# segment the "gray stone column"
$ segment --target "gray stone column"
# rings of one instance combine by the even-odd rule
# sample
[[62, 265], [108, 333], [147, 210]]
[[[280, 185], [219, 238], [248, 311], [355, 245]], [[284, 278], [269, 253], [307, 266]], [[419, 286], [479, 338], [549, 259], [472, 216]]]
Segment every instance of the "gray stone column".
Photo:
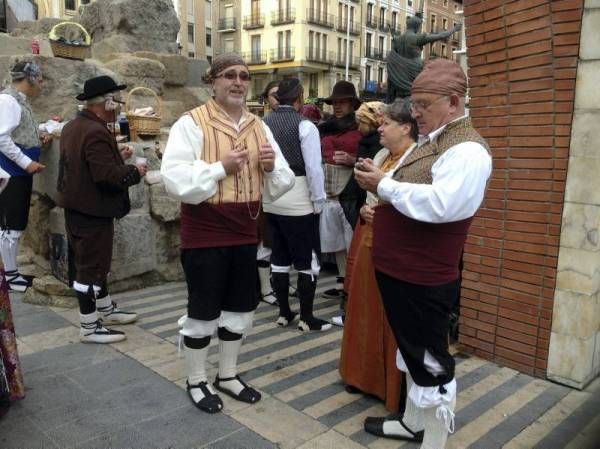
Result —
[[586, 0], [583, 16], [575, 97], [575, 104], [562, 224], [547, 374], [549, 379], [577, 388], [583, 388], [600, 373], [600, 147], [600, 53], [600, 0]]

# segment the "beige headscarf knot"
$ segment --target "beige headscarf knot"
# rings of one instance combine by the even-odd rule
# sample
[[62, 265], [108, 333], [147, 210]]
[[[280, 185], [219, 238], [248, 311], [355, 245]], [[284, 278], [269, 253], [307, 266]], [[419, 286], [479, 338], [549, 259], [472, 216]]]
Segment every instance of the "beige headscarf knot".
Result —
[[357, 122], [363, 122], [375, 128], [379, 127], [381, 122], [381, 118], [385, 104], [381, 102], [377, 101], [362, 103], [358, 110], [355, 113], [355, 117]]

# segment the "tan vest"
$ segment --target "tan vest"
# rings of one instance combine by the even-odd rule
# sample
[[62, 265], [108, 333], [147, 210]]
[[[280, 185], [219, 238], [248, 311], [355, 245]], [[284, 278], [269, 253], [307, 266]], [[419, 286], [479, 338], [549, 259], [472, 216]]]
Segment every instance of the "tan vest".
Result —
[[259, 151], [261, 144], [268, 142], [262, 124], [259, 118], [252, 114], [248, 113], [248, 117], [242, 124], [238, 133], [227, 113], [211, 98], [207, 103], [189, 112], [197, 126], [202, 129], [204, 137], [201, 159], [209, 164], [217, 162], [225, 155], [232, 151], [238, 145], [249, 150], [249, 158], [248, 162], [241, 171], [235, 174], [229, 175], [218, 183], [217, 193], [206, 201], [211, 204], [238, 203], [260, 201], [263, 187], [263, 172], [259, 162]]
[[464, 118], [448, 124], [441, 133], [433, 142], [429, 142], [414, 150], [400, 165], [394, 173], [392, 178], [397, 181], [419, 184], [432, 184], [432, 168], [436, 161], [450, 148], [461, 143], [468, 142], [475, 142], [481, 144], [489, 153], [490, 151], [486, 142], [473, 127], [469, 118]]

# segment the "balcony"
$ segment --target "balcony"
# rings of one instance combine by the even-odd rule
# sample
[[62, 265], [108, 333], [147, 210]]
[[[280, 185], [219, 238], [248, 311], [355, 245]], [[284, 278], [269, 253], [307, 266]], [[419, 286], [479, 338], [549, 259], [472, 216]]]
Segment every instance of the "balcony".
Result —
[[265, 19], [264, 15], [249, 15], [244, 17], [243, 27], [246, 31], [247, 30], [255, 29], [264, 27], [265, 23]]
[[383, 32], [387, 32], [386, 33], [390, 31], [391, 28], [390, 23], [384, 20], [380, 20], [378, 23], [378, 29]]
[[294, 23], [296, 19], [295, 8], [289, 9], [283, 9], [272, 12], [271, 23], [272, 26], [287, 24]]
[[[347, 21], [345, 21], [340, 18], [338, 18], [338, 20], [336, 24], [336, 31], [344, 33], [348, 32], [347, 31]], [[350, 34], [353, 35], [360, 35], [360, 25], [352, 21], [350, 23]]]
[[366, 48], [365, 51], [365, 57], [367, 58], [381, 60], [385, 60], [387, 55], [386, 51], [382, 49], [372, 48]]
[[236, 18], [231, 17], [233, 18], [225, 18], [219, 19], [218, 30], [218, 32], [231, 32], [236, 31], [237, 27]]
[[292, 61], [295, 59], [295, 49], [291, 47], [283, 47], [270, 50], [270, 61], [273, 63]]
[[326, 28], [330, 28], [330, 29], [334, 27], [333, 15], [322, 13], [324, 12], [314, 9], [307, 9], [307, 23], [321, 26]]
[[365, 25], [369, 28], [376, 29], [377, 29], [378, 25], [377, 21], [372, 17], [367, 17]]
[[[334, 62], [335, 66], [345, 68], [346, 64], [346, 60], [344, 55], [342, 54], [338, 54], [335, 56], [335, 60]], [[349, 61], [349, 68], [352, 69], [358, 69], [360, 66], [360, 58], [356, 57], [351, 57]]]
[[401, 28], [399, 24], [392, 24], [394, 23], [390, 24], [390, 33], [395, 34], [400, 34], [401, 32]]
[[320, 48], [312, 47], [310, 46], [306, 48], [306, 60], [309, 62], [313, 62], [325, 64], [333, 64], [334, 59], [333, 52], [328, 52]]
[[249, 65], [258, 65], [267, 63], [267, 51], [254, 51], [248, 52], [243, 54], [242, 56], [245, 62]]

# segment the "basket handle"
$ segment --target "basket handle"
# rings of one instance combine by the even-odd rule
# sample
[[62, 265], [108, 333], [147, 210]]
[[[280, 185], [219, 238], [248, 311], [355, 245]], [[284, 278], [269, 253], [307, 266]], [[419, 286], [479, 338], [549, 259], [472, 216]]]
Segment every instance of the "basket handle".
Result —
[[131, 90], [128, 94], [125, 103], [125, 107], [127, 114], [129, 111], [129, 104], [130, 98], [133, 93], [137, 91], [147, 91], [151, 93], [154, 97], [156, 103], [156, 107], [155, 110], [157, 116], [160, 117], [161, 115], [161, 103], [159, 98], [157, 95], [153, 90], [146, 87], [140, 86], [141, 87], [136, 87]]
[[84, 34], [85, 38], [85, 42], [88, 47], [91, 43], [91, 36], [84, 27], [80, 24], [76, 22], [70, 22], [62, 22], [55, 25], [51, 30], [49, 34], [49, 39], [56, 40], [58, 39], [57, 30], [67, 25], [74, 25], [80, 29]]

